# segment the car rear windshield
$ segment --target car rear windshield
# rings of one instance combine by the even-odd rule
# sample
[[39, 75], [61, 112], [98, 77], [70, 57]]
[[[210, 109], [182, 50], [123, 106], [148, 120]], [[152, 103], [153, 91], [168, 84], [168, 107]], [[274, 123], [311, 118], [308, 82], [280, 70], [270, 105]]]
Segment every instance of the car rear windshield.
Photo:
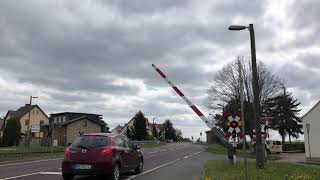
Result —
[[109, 145], [110, 144], [109, 140], [110, 141], [108, 137], [104, 136], [80, 136], [73, 142], [71, 146], [74, 147], [80, 147], [91, 148], [104, 147]]

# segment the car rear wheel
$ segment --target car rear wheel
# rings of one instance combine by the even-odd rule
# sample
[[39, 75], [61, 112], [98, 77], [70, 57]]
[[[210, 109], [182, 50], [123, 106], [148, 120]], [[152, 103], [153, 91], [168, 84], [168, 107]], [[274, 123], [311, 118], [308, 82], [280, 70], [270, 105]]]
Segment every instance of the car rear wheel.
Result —
[[138, 166], [135, 170], [135, 172], [136, 174], [140, 174], [143, 170], [143, 160], [141, 159]]
[[75, 175], [69, 174], [62, 174], [64, 180], [72, 180], [74, 176]]
[[120, 169], [118, 164], [115, 164], [113, 171], [111, 175], [111, 180], [119, 180], [120, 176]]

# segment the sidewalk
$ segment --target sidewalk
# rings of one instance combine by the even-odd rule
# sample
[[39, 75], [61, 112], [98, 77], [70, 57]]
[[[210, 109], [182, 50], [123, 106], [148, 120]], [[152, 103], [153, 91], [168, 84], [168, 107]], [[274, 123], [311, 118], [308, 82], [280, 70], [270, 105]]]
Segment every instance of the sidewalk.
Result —
[[279, 156], [282, 158], [279, 160], [276, 161], [278, 162], [283, 162], [298, 163], [305, 163], [305, 153], [281, 153]]
[[278, 162], [286, 162], [290, 163], [303, 165], [306, 166], [320, 168], [320, 165], [318, 164], [309, 163], [305, 161], [305, 153], [283, 153], [279, 155], [281, 158], [282, 159], [275, 161]]

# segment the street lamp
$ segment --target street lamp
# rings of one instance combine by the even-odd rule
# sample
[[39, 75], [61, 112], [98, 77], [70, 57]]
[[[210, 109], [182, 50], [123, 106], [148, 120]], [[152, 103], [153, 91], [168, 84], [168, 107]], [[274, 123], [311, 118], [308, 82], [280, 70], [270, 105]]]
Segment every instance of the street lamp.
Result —
[[256, 128], [256, 167], [260, 168], [264, 168], [264, 148], [262, 145], [261, 127], [260, 112], [260, 101], [259, 96], [258, 77], [256, 59], [255, 38], [254, 33], [254, 29], [253, 24], [249, 24], [249, 26], [235, 25], [230, 25], [228, 29], [233, 31], [236, 30], [241, 30], [248, 29], [250, 33], [251, 49], [252, 70], [252, 81], [254, 100], [254, 116]]
[[228, 29], [231, 30], [243, 30], [249, 27], [238, 25], [231, 25], [231, 27], [230, 25]]
[[32, 109], [31, 107], [32, 103], [32, 99], [39, 98], [35, 96], [30, 96], [30, 103], [29, 104], [30, 108], [29, 106], [28, 121], [27, 136], [27, 145], [30, 146], [30, 139], [31, 141], [30, 136], [30, 126], [31, 120], [30, 119], [31, 113], [30, 113]]

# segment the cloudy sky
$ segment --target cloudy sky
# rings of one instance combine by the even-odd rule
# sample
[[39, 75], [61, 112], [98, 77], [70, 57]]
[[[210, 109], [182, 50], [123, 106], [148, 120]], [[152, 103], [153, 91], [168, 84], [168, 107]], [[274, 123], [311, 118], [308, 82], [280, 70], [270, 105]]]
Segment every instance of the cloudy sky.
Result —
[[199, 132], [203, 132], [208, 129], [192, 111], [154, 71], [150, 64], [154, 63], [166, 73], [207, 116], [209, 112], [205, 107], [206, 92], [215, 73], [238, 55], [249, 57], [250, 53], [249, 35], [248, 31], [231, 32], [226, 29], [231, 24], [247, 25], [252, 22], [255, 26], [257, 53], [257, 58], [261, 60], [275, 73], [285, 80], [288, 89], [302, 104], [303, 114], [320, 99], [320, 49], [319, 40], [320, 24], [319, 19], [320, 1], [296, 1], [226, 0], [222, 1], [206, 0], [199, 1], [191, 0], [164, 0], [160, 1], [140, 0], [100, 0], [70, 0], [66, 1], [32, 0], [25, 1], [3, 0], [0, 5], [0, 116], [4, 116], [8, 109], [14, 110], [28, 102], [30, 95], [39, 96], [34, 102], [42, 107], [46, 114], [65, 111], [97, 113], [102, 115], [111, 128], [126, 122], [140, 109], [149, 119], [156, 117], [156, 122], [160, 123], [167, 118], [171, 119], [174, 125], [183, 131], [184, 136], [199, 136]]

